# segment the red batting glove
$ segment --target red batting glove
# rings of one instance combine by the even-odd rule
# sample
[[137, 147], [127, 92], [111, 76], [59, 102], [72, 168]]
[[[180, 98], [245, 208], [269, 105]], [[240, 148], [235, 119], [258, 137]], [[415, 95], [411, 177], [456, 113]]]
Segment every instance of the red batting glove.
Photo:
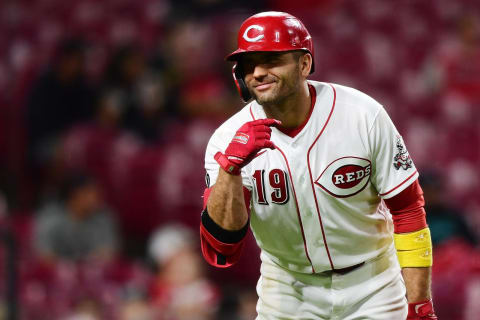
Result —
[[280, 121], [273, 119], [258, 119], [260, 120], [251, 121], [246, 123], [238, 130], [230, 143], [224, 153], [218, 152], [215, 154], [214, 158], [226, 172], [235, 175], [240, 175], [241, 171], [241, 168], [248, 164], [262, 148], [267, 148], [274, 149], [275, 145], [270, 141], [271, 131], [271, 126], [277, 126], [281, 124]]
[[421, 302], [411, 303], [408, 304], [408, 313], [407, 320], [436, 320], [438, 319], [434, 312], [432, 300], [430, 299], [431, 300], [426, 300]]

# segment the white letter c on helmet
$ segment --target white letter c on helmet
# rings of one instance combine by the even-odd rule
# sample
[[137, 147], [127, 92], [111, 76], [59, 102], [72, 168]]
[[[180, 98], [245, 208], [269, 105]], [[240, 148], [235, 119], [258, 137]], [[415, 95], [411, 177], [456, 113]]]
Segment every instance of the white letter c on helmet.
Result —
[[257, 30], [261, 32], [265, 29], [261, 26], [257, 25], [250, 25], [245, 31], [243, 35], [243, 37], [246, 41], [251, 42], [255, 42], [260, 40], [264, 38], [264, 36], [263, 34], [259, 34], [259, 35], [253, 38], [252, 38], [248, 36], [248, 32], [252, 29], [253, 29]]

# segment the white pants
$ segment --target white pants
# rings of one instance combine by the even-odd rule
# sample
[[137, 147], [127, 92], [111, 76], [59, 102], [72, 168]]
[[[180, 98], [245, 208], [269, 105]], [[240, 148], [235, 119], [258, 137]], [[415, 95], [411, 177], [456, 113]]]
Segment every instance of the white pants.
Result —
[[383, 255], [343, 275], [330, 272], [326, 272], [318, 274], [305, 274], [288, 271], [274, 264], [266, 255], [262, 253], [261, 276], [257, 285], [257, 291], [259, 298], [257, 305], [257, 320], [294, 320], [318, 319], [347, 320], [405, 320], [407, 315], [407, 301], [405, 296], [406, 290], [394, 250], [390, 250]]

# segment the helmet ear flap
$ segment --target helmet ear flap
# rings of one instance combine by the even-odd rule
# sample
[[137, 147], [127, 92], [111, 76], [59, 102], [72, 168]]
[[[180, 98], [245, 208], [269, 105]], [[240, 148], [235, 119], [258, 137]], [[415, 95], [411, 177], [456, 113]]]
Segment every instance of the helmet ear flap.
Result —
[[247, 87], [243, 78], [243, 73], [241, 67], [238, 63], [235, 63], [232, 69], [233, 78], [239, 93], [244, 102], [248, 102], [252, 97]]

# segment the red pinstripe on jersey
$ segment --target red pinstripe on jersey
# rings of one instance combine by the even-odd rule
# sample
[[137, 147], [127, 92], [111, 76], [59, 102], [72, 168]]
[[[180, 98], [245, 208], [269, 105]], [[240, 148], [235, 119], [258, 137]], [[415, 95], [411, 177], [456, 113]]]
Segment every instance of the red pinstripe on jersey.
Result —
[[292, 185], [292, 189], [296, 207], [297, 214], [299, 221], [300, 226], [303, 240], [304, 244], [304, 247], [307, 258], [309, 261], [312, 267], [312, 272], [315, 273], [315, 270], [312, 262], [309, 255], [306, 243], [306, 240], [299, 208], [298, 202], [296, 194], [293, 180], [290, 168], [289, 163], [283, 151], [277, 146], [276, 149], [280, 152], [284, 159], [287, 166], [288, 172]]
[[[330, 84], [328, 84], [332, 87], [334, 95], [332, 106], [328, 117], [321, 131], [310, 148], [307, 154], [307, 161], [312, 188], [315, 199], [315, 203], [319, 219], [322, 232], [322, 235], [329, 260], [332, 270], [335, 269], [332, 261], [330, 253], [328, 247], [322, 222], [315, 192], [314, 188], [314, 184], [311, 171], [309, 160], [309, 154], [313, 146], [320, 137], [329, 121], [334, 109], [336, 100], [336, 91], [334, 87]], [[312, 265], [312, 270], [315, 274], [315, 270], [311, 261], [306, 244], [306, 240], [300, 213], [292, 176], [288, 161], [285, 155], [281, 149], [277, 145], [277, 150], [279, 150], [283, 157], [286, 163], [290, 180], [292, 183], [292, 189], [296, 206], [297, 213], [301, 230], [302, 236], [304, 242], [304, 246], [307, 258]], [[252, 108], [250, 105], [250, 113], [253, 120], [256, 120], [253, 114]]]
[[316, 143], [322, 134], [327, 125], [328, 124], [335, 107], [336, 97], [336, 91], [333, 85], [329, 84], [333, 91], [334, 96], [333, 97], [333, 101], [331, 109], [327, 119], [325, 123], [320, 132], [308, 150], [307, 155], [307, 162], [308, 168], [312, 189], [313, 195], [315, 199], [315, 204], [320, 224], [322, 232], [323, 242], [324, 240], [325, 247], [329, 260], [332, 270], [335, 270], [334, 266], [328, 247], [320, 212], [316, 195], [314, 181], [313, 182], [312, 172], [310, 164], [310, 153], [313, 147]]
[[[292, 176], [288, 161], [285, 155], [281, 149], [277, 145], [276, 149], [278, 149], [282, 155], [286, 163], [290, 180], [292, 184], [292, 189], [295, 202], [296, 206], [297, 214], [304, 244], [304, 247], [307, 258], [312, 266], [312, 272], [315, 273], [315, 269], [314, 268], [308, 252], [304, 230], [299, 209], [298, 202], [295, 190]], [[312, 103], [313, 105], [316, 98], [316, 92], [313, 86], [309, 85], [309, 88], [312, 99]], [[309, 112], [309, 114], [305, 122], [300, 127], [301, 129], [297, 133], [304, 127], [310, 118], [314, 106], [312, 105]], [[250, 114], [253, 120], [256, 120], [253, 114], [252, 107], [250, 105]]]

